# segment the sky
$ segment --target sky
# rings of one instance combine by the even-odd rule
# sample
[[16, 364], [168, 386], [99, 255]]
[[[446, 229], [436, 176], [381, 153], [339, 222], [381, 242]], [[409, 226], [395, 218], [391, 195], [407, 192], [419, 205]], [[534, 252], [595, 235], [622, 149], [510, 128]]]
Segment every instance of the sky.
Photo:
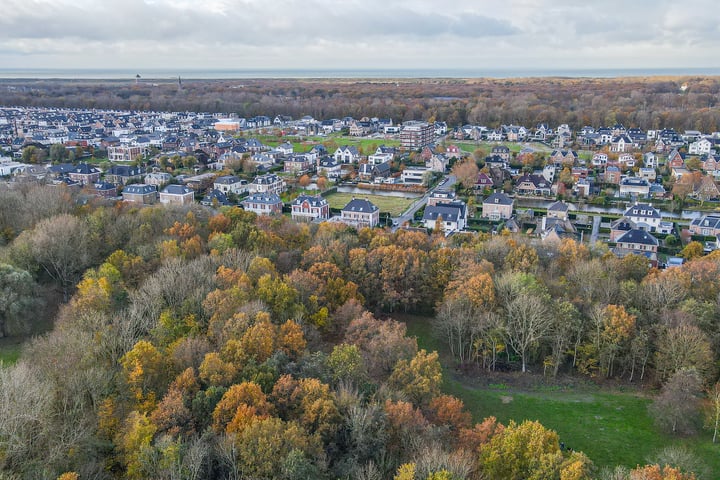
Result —
[[560, 69], [720, 67], [720, 11], [715, 0], [592, 0], [515, 0], [497, 1], [475, 0], [278, 0], [2, 0], [0, 19], [0, 68], [31, 69], [39, 68], [58, 69], [377, 69]]

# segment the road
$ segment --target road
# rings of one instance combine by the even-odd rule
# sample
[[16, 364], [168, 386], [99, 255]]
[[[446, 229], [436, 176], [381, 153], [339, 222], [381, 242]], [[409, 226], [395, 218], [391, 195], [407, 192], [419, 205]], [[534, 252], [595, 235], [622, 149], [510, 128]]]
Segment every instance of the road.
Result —
[[593, 217], [593, 225], [590, 240], [590, 245], [593, 245], [597, 242], [598, 238], [599, 232], [602, 216], [600, 215], [596, 215], [594, 216]]
[[394, 232], [401, 226], [407, 222], [411, 223], [414, 218], [415, 213], [426, 204], [429, 197], [435, 190], [450, 190], [456, 182], [456, 178], [452, 175], [447, 175], [435, 188], [428, 190], [424, 196], [417, 199], [403, 214], [398, 217], [392, 218], [393, 223], [392, 230]]

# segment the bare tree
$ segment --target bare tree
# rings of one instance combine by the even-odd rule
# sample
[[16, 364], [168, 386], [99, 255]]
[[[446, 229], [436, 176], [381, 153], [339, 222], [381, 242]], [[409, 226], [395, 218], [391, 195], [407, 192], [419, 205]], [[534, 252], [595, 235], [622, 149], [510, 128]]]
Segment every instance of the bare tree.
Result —
[[527, 372], [527, 360], [531, 351], [547, 333], [552, 323], [552, 316], [547, 306], [547, 300], [539, 295], [522, 293], [509, 301], [505, 308], [505, 331], [508, 344], [521, 358], [523, 372]]
[[674, 373], [663, 387], [660, 393], [649, 407], [650, 411], [658, 425], [662, 428], [675, 434], [692, 434], [696, 432], [699, 421], [700, 405], [700, 395], [702, 391], [702, 380], [695, 369], [681, 369]]

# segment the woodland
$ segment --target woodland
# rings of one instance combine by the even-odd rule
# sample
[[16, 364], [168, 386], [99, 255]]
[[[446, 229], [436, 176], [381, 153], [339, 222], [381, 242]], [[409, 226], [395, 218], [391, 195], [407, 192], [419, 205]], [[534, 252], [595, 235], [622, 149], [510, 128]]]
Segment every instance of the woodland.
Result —
[[145, 79], [136, 84], [134, 79], [126, 81], [74, 80], [0, 80], [0, 105], [21, 106], [206, 112], [237, 115], [241, 117], [289, 115], [296, 119], [309, 115], [319, 120], [349, 116], [359, 119], [365, 117], [389, 118], [396, 122], [418, 119], [444, 121], [452, 127], [468, 123], [496, 127], [502, 124], [517, 124], [529, 127], [545, 122], [550, 125], [567, 124], [576, 131], [586, 125], [596, 126], [621, 124], [644, 129], [674, 128], [679, 131], [690, 129], [706, 132], [720, 131], [720, 111], [717, 107], [720, 79], [714, 77], [548, 78], [491, 79], [380, 79], [376, 80], [298, 79], [186, 80], [179, 84], [174, 81]]
[[[714, 442], [720, 423], [720, 389], [718, 383], [720, 256], [688, 247], [684, 266], [661, 271], [649, 268], [643, 257], [618, 258], [601, 245], [586, 245], [569, 240], [547, 246], [525, 236], [426, 233], [406, 230], [356, 229], [336, 224], [301, 224], [284, 217], [258, 217], [237, 207], [138, 207], [88, 198], [60, 187], [27, 186], [0, 190], [0, 232], [0, 331], [6, 338], [38, 332], [43, 315], [54, 315], [53, 328], [28, 340], [18, 361], [0, 366], [0, 479], [8, 479], [444, 479], [678, 480], [704, 478], [687, 460], [600, 468], [584, 453], [566, 448], [556, 432], [535, 421], [501, 422], [483, 412], [470, 412], [461, 399], [444, 391], [444, 377], [460, 367], [475, 379], [501, 371], [517, 376], [570, 377], [646, 390], [657, 429], [671, 436], [713, 435]], [[442, 365], [438, 353], [421, 348], [398, 316], [409, 313], [428, 318], [438, 341], [451, 353], [451, 365]]]

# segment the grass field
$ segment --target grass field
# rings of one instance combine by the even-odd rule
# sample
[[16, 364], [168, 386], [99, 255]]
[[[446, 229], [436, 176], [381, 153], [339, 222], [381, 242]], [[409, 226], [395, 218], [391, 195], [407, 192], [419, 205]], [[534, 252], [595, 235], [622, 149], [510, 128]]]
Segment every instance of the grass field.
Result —
[[[383, 145], [391, 147], [397, 147], [401, 144], [399, 140], [378, 138], [363, 138], [334, 135], [325, 136], [312, 136], [302, 137], [302, 142], [300, 137], [290, 136], [280, 137], [272, 135], [249, 135], [253, 138], [256, 138], [263, 143], [269, 146], [274, 147], [286, 141], [292, 144], [295, 153], [301, 153], [308, 152], [315, 144], [322, 144], [326, 142], [333, 142], [339, 146], [349, 145], [358, 147], [365, 155], [374, 153], [378, 146]], [[335, 148], [329, 148], [330, 155], [334, 153]]]
[[2, 342], [4, 343], [0, 343], [0, 362], [3, 366], [7, 366], [12, 365], [17, 362], [20, 356], [21, 350], [21, 344]]
[[672, 445], [683, 446], [700, 458], [709, 469], [709, 476], [704, 478], [720, 478], [720, 445], [712, 445], [710, 432], [703, 432], [695, 438], [674, 438], [663, 434], [656, 429], [647, 409], [652, 399], [642, 392], [626, 392], [604, 389], [590, 383], [583, 383], [575, 388], [540, 383], [536, 386], [522, 388], [501, 382], [478, 386], [470, 379], [461, 379], [448, 367], [451, 363], [444, 344], [434, 337], [427, 318], [407, 316], [399, 319], [407, 321], [409, 335], [416, 336], [420, 347], [440, 352], [444, 366], [444, 391], [462, 399], [476, 421], [493, 415], [504, 424], [512, 419], [519, 422], [525, 419], [540, 421], [545, 426], [558, 432], [561, 440], [568, 446], [586, 453], [598, 467], [621, 465], [632, 467], [646, 463], [663, 448]]
[[494, 146], [501, 145], [507, 146], [511, 152], [519, 153], [524, 147], [529, 146], [537, 151], [544, 152], [550, 152], [552, 149], [546, 145], [534, 142], [530, 143], [506, 142], [489, 142], [483, 141], [479, 142], [473, 142], [462, 141], [458, 142], [451, 142], [459, 147], [463, 151], [471, 153], [480, 148], [488, 152], [489, 153]]
[[400, 197], [395, 197], [366, 194], [340, 193], [336, 192], [331, 194], [326, 197], [331, 208], [336, 209], [341, 209], [350, 201], [354, 198], [363, 198], [368, 200], [377, 206], [382, 213], [387, 212], [392, 216], [397, 216], [404, 212], [417, 199], [408, 199]]

